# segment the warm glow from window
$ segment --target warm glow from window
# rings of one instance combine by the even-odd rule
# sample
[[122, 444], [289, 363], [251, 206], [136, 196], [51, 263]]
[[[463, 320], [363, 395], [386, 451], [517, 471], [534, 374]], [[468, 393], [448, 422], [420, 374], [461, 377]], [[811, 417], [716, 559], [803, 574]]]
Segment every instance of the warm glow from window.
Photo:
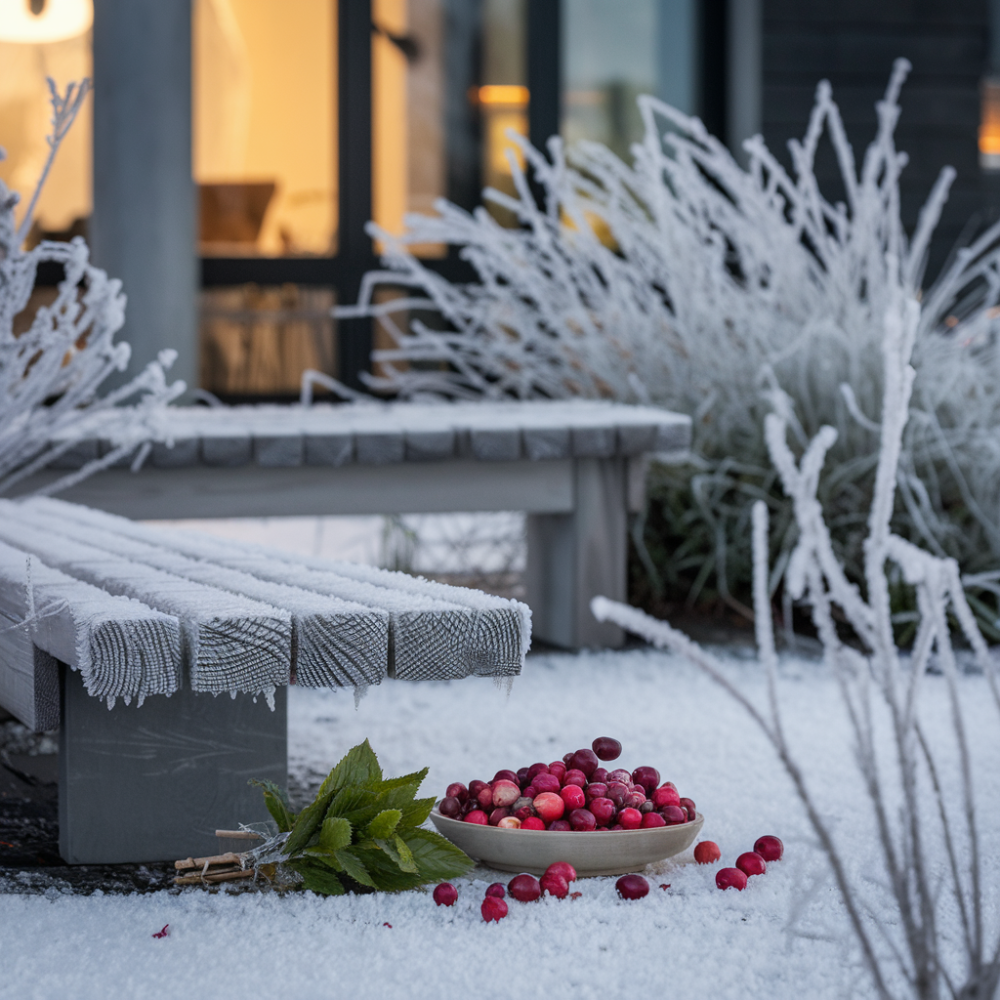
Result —
[[981, 118], [979, 132], [979, 141], [980, 163], [983, 168], [989, 170], [1000, 170], [1000, 79], [985, 79], [981, 87]]
[[481, 105], [505, 105], [515, 107], [525, 107], [529, 102], [529, 92], [527, 87], [519, 85], [485, 85], [478, 88], [474, 96]]
[[93, 19], [93, 0], [0, 0], [0, 42], [38, 44], [62, 41], [81, 35], [90, 29]]

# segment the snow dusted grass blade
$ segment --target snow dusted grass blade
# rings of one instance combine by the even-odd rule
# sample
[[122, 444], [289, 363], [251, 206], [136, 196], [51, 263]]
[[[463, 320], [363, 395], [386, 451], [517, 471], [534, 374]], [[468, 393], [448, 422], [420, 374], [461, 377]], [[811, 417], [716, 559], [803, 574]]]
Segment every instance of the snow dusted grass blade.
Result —
[[[891, 531], [894, 496], [916, 372], [911, 364], [921, 318], [917, 301], [899, 284], [892, 288], [883, 321], [882, 372], [884, 386], [874, 493], [864, 545], [865, 595], [850, 581], [836, 558], [817, 492], [821, 465], [836, 440], [836, 430], [823, 426], [797, 461], [788, 443], [791, 400], [775, 395], [778, 412], [767, 416], [765, 436], [775, 466], [793, 506], [799, 534], [785, 575], [792, 597], [810, 605], [826, 663], [834, 674], [850, 722], [854, 753], [877, 829], [885, 878], [892, 896], [897, 932], [875, 916], [860, 880], [850, 877], [829, 820], [822, 815], [783, 733], [777, 693], [777, 664], [771, 626], [766, 505], [758, 500], [753, 510], [754, 596], [759, 656], [768, 674], [769, 706], [761, 710], [728, 679], [717, 660], [682, 634], [636, 610], [598, 597], [592, 604], [594, 613], [692, 660], [742, 704], [770, 742], [792, 781], [827, 858], [879, 997], [993, 997], [1000, 982], [1000, 932], [985, 917], [996, 910], [996, 895], [984, 884], [977, 805], [968, 735], [957, 684], [958, 670], [947, 615], [955, 616], [1000, 709], [995, 667], [964, 595], [956, 561], [924, 551]], [[945, 680], [960, 768], [956, 790], [944, 787], [937, 761], [942, 748], [929, 741], [920, 724], [920, 688], [933, 654]], [[895, 563], [907, 584], [915, 589], [920, 619], [912, 655], [905, 665], [894, 642], [887, 567]], [[944, 912], [951, 907], [960, 915], [962, 959], [954, 962], [939, 930]], [[888, 714], [893, 738], [891, 754], [878, 753], [874, 708], [877, 700]], [[860, 650], [842, 640], [834, 615], [835, 606], [848, 623]], [[937, 862], [943, 847], [948, 873], [941, 879]], [[891, 984], [901, 978], [906, 985], [902, 995]]]
[[[115, 371], [124, 371], [130, 358], [129, 344], [113, 342], [124, 321], [125, 298], [120, 283], [89, 263], [89, 248], [79, 236], [68, 243], [43, 241], [27, 252], [22, 246], [31, 226], [35, 206], [59, 147], [90, 89], [89, 80], [69, 84], [63, 95], [49, 79], [53, 115], [47, 162], [20, 225], [14, 224], [18, 197], [0, 182], [0, 493], [7, 493], [22, 480], [57, 460], [85, 437], [102, 437], [113, 445], [108, 453], [47, 487], [51, 493], [134, 454], [140, 462], [142, 445], [152, 439], [163, 440], [169, 437], [168, 423], [160, 418], [162, 409], [185, 390], [184, 382], [167, 383], [165, 373], [177, 355], [168, 349], [125, 385], [103, 397], [96, 396], [100, 384]], [[60, 264], [65, 273], [52, 304], [37, 307], [28, 329], [15, 334], [15, 322], [29, 306], [39, 264], [46, 262]]]
[[[788, 423], [800, 446], [828, 425], [838, 432], [818, 490], [853, 579], [863, 579], [863, 526], [855, 515], [872, 493], [880, 430], [877, 419], [884, 386], [879, 361], [883, 319], [897, 285], [918, 305], [910, 417], [900, 444], [893, 522], [896, 532], [938, 555], [956, 558], [968, 575], [996, 572], [1000, 554], [1000, 223], [986, 230], [929, 285], [923, 276], [930, 242], [955, 173], [943, 170], [909, 236], [899, 218], [899, 179], [907, 158], [894, 144], [901, 88], [910, 66], [898, 60], [877, 111], [877, 134], [857, 163], [829, 84], [821, 82], [804, 138], [792, 144], [792, 171], [787, 171], [758, 136], [744, 144], [749, 164], [744, 170], [699, 121], [648, 96], [638, 99], [645, 132], [627, 164], [598, 143], [583, 143], [566, 151], [558, 138], [548, 141], [548, 156], [514, 136], [541, 197], [537, 200], [517, 159], [511, 156], [515, 194], [486, 190], [483, 198], [512, 212], [519, 228], [502, 228], [483, 207], [470, 214], [442, 201], [435, 216], [411, 215], [401, 238], [372, 228], [387, 248], [384, 270], [367, 275], [355, 305], [338, 308], [338, 316], [375, 316], [395, 346], [373, 353], [382, 373], [370, 385], [405, 397], [438, 396], [482, 399], [586, 396], [655, 404], [692, 416], [699, 462], [689, 489], [715, 559], [716, 590], [731, 603], [729, 583], [749, 571], [750, 506], [763, 495], [784, 521], [790, 501], [776, 491], [762, 428], [767, 405], [760, 390], [779, 383], [795, 405]], [[413, 245], [449, 243], [474, 267], [478, 280], [463, 285], [446, 282], [410, 252]], [[843, 204], [824, 198], [814, 167], [824, 143], [833, 146], [845, 197]], [[1000, 600], [997, 580], [971, 576], [980, 626], [991, 630], [997, 614], [981, 601]], [[411, 289], [405, 298], [377, 303], [375, 293], [382, 282]], [[448, 329], [433, 329], [417, 318], [437, 311]], [[782, 534], [780, 559], [789, 557], [796, 537]]]

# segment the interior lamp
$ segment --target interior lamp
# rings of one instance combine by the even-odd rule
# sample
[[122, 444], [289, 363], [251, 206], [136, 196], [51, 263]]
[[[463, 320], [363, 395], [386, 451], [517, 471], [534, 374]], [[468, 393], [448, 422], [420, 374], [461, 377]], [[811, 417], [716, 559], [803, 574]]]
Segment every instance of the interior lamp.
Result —
[[89, 29], [93, 21], [93, 0], [0, 0], [0, 42], [36, 44], [60, 41], [81, 35]]

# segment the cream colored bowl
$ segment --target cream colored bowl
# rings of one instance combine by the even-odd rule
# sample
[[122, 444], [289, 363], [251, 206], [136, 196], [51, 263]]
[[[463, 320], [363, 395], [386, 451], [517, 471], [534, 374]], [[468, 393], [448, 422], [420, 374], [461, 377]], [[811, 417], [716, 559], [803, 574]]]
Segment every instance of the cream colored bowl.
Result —
[[640, 871], [647, 865], [678, 854], [690, 846], [702, 828], [704, 817], [697, 812], [695, 820], [685, 824], [629, 831], [587, 832], [558, 832], [509, 829], [480, 825], [444, 817], [434, 808], [430, 818], [440, 833], [471, 857], [501, 871], [541, 874], [553, 862], [566, 861], [573, 865], [579, 876], [608, 876]]

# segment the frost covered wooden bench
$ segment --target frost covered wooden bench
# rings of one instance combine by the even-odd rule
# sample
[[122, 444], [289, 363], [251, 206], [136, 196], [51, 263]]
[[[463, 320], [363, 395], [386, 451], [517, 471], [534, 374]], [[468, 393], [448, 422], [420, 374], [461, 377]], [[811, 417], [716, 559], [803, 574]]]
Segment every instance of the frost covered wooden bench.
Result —
[[[690, 447], [690, 418], [655, 408], [590, 401], [555, 402], [334, 405], [221, 409], [194, 408], [169, 410], [168, 442], [155, 445], [138, 476], [125, 468], [106, 471], [63, 494], [68, 499], [137, 519], [251, 516], [405, 513], [514, 510], [528, 513], [527, 602], [532, 609], [535, 637], [568, 648], [620, 645], [622, 634], [617, 626], [595, 622], [589, 610], [590, 599], [598, 594], [625, 601], [629, 511], [642, 509], [647, 455], [653, 452], [678, 458]], [[100, 440], [85, 440], [63, 461], [68, 466], [99, 455]]]
[[364, 688], [388, 678], [418, 680], [482, 675], [508, 679], [519, 673], [530, 641], [530, 615], [524, 605], [461, 588], [455, 588], [363, 566], [296, 557], [252, 545], [151, 528], [111, 514], [52, 499], [0, 501], [0, 704], [32, 729], [60, 728], [60, 851], [68, 862], [150, 861], [213, 852], [214, 829], [265, 817], [259, 792], [246, 784], [251, 777], [287, 782], [286, 685]]

